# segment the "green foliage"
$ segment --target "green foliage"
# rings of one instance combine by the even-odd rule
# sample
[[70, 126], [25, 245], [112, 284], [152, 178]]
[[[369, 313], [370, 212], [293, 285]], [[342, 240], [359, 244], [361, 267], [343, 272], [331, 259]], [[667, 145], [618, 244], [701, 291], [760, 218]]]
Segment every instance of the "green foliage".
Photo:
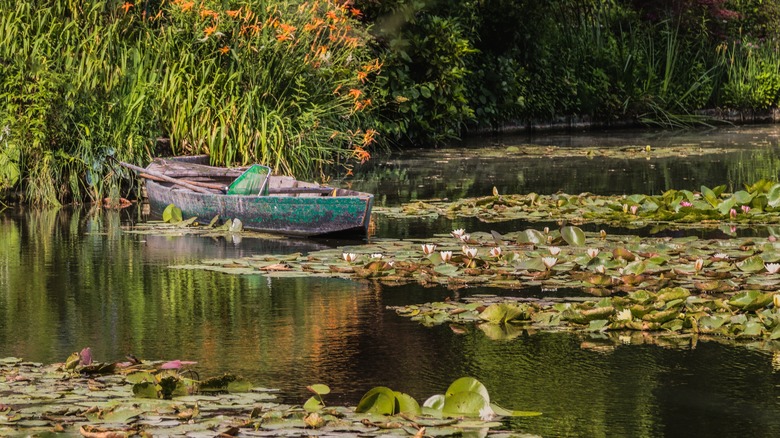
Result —
[[376, 131], [370, 129], [371, 81], [379, 67], [366, 46], [369, 37], [352, 17], [351, 9], [334, 1], [315, 2], [250, 0], [191, 2], [185, 0], [121, 2], [107, 0], [35, 2], [1, 0], [0, 5], [0, 127], [4, 127], [0, 157], [0, 191], [22, 184], [28, 202], [52, 205], [66, 200], [101, 199], [116, 190], [120, 178], [105, 157], [114, 156], [128, 162], [142, 162], [159, 153], [209, 153], [214, 164], [262, 162], [281, 173], [314, 175], [333, 163], [347, 165], [352, 158], [362, 162], [371, 156], [367, 150], [376, 140]]
[[753, 109], [764, 109], [777, 106], [780, 95], [780, 60], [778, 41], [759, 43], [743, 42], [734, 42], [730, 45], [724, 44], [719, 47], [720, 60], [726, 72], [722, 89], [722, 102], [729, 107], [742, 110]]

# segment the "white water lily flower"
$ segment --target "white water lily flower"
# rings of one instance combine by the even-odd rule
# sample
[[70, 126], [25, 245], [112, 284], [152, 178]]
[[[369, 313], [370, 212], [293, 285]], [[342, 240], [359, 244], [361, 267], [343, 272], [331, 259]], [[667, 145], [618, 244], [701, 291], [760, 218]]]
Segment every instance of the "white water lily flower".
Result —
[[704, 262], [703, 259], [697, 259], [694, 264], [694, 268], [697, 272], [702, 270]]
[[548, 250], [552, 256], [556, 256], [561, 253], [561, 249], [560, 247], [552, 246], [553, 247], [549, 247]]
[[717, 253], [713, 255], [714, 258], [722, 260], [728, 260], [729, 258], [729, 256], [727, 254], [723, 253]]
[[544, 230], [544, 234], [549, 234], [549, 227], [544, 227], [543, 232]]
[[616, 318], [620, 321], [631, 321], [632, 319], [632, 314], [630, 310], [631, 309], [626, 308], [617, 313]]
[[471, 259], [475, 258], [478, 252], [478, 249], [473, 247], [469, 247], [464, 245], [462, 248], [463, 253], [469, 258]]
[[468, 242], [470, 239], [470, 235], [468, 234], [464, 234], [459, 237], [462, 242]]
[[765, 263], [765, 268], [770, 274], [774, 274], [780, 271], [780, 263]]
[[557, 264], [558, 260], [557, 258], [553, 257], [544, 257], [543, 256], [542, 261], [544, 265], [547, 269], [550, 269]]
[[500, 247], [495, 247], [491, 248], [489, 253], [491, 257], [497, 258], [501, 257], [502, 251]]
[[599, 233], [601, 238], [603, 239], [606, 238], [607, 234], [605, 230], [601, 229]]
[[450, 234], [454, 237], [459, 238], [465, 234], [465, 229], [461, 228], [462, 229], [456, 229], [452, 231], [451, 232]]
[[358, 259], [358, 255], [354, 253], [344, 253], [343, 252], [342, 257], [346, 262], [351, 263]]
[[374, 259], [380, 260], [384, 257], [383, 254], [379, 253], [373, 253], [375, 254], [371, 254], [371, 258]]
[[598, 248], [588, 248], [587, 250], [587, 254], [590, 258], [594, 258], [598, 256], [599, 252], [600, 252]]
[[630, 208], [631, 213], [632, 215], [636, 215], [638, 211], [639, 206], [635, 205], [632, 205]]
[[446, 263], [450, 261], [452, 257], [452, 251], [440, 251], [440, 256], [442, 260], [442, 261]]
[[483, 421], [490, 421], [495, 418], [496, 415], [492, 408], [491, 408], [489, 404], [485, 404], [484, 406], [479, 412], [480, 419]]
[[595, 269], [598, 273], [603, 274], [606, 272], [605, 266], [603, 265], [597, 265]]
[[436, 249], [436, 245], [434, 244], [421, 244], [421, 246], [422, 250], [425, 255], [429, 255], [433, 253]]

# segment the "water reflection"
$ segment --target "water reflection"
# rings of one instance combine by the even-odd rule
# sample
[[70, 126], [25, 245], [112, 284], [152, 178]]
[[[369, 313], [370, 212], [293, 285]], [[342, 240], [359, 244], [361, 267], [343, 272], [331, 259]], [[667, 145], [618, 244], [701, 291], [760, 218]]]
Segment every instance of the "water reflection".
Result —
[[[512, 420], [514, 430], [551, 436], [777, 436], [780, 432], [779, 373], [772, 368], [772, 353], [747, 346], [709, 341], [622, 339], [570, 333], [522, 333], [512, 340], [495, 341], [476, 328], [457, 334], [447, 326], [426, 328], [396, 315], [386, 307], [455, 298], [454, 291], [410, 285], [391, 287], [333, 279], [272, 279], [168, 268], [206, 258], [243, 257], [258, 253], [304, 252], [340, 242], [243, 239], [239, 244], [231, 240], [181, 236], [167, 237], [122, 233], [121, 225], [143, 218], [139, 210], [101, 212], [76, 209], [46, 212], [0, 212], [0, 357], [13, 355], [44, 362], [59, 361], [84, 346], [92, 346], [94, 357], [114, 361], [131, 352], [142, 358], [198, 360], [202, 376], [235, 371], [264, 386], [282, 388], [282, 399], [300, 404], [307, 397], [305, 385], [324, 382], [334, 389], [327, 402], [355, 404], [367, 389], [383, 384], [421, 399], [444, 391], [450, 382], [466, 374], [485, 382], [496, 402], [509, 407], [544, 411], [544, 417]], [[777, 162], [774, 139], [767, 145], [746, 144], [743, 156], [693, 162], [627, 163], [621, 180], [596, 171], [619, 163], [568, 161], [538, 161], [518, 170], [518, 164], [472, 160], [442, 163], [398, 159], [392, 172], [378, 167], [355, 184], [373, 185], [387, 205], [423, 197], [483, 195], [499, 184], [502, 191], [591, 191], [596, 192], [661, 190], [687, 180], [686, 173], [717, 182], [776, 177]], [[377, 222], [380, 237], [416, 238], [456, 228], [520, 229], [530, 224], [477, 224], [465, 219]], [[461, 295], [496, 292], [476, 288], [459, 291]]]

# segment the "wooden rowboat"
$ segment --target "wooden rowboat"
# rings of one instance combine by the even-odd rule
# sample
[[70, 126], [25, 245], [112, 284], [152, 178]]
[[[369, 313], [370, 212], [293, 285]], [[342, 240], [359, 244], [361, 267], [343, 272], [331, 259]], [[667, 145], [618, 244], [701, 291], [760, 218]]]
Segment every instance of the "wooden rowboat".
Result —
[[246, 168], [227, 169], [198, 164], [204, 157], [184, 157], [164, 160], [156, 159], [140, 174], [147, 179], [146, 190], [152, 214], [159, 216], [170, 203], [181, 209], [184, 218], [197, 217], [199, 222], [208, 222], [217, 215], [222, 220], [238, 218], [242, 221], [244, 228], [258, 231], [299, 236], [315, 236], [333, 234], [352, 237], [366, 237], [373, 201], [373, 194], [303, 182], [290, 177], [269, 175], [263, 183], [262, 194], [229, 194], [228, 187], [244, 174]]

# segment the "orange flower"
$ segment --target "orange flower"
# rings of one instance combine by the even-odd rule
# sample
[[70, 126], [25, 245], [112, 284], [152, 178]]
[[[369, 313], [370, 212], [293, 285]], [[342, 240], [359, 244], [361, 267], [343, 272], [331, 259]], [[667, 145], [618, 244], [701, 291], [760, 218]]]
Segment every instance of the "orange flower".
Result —
[[361, 82], [365, 82], [365, 81], [367, 77], [367, 73], [366, 73], [363, 71], [359, 71], [357, 74], [357, 79], [361, 81]]
[[227, 46], [225, 46], [221, 48], [220, 47], [219, 52], [222, 54], [227, 54], [230, 50], [231, 49]]
[[206, 37], [210, 36], [212, 34], [216, 31], [217, 27], [216, 25], [212, 25], [214, 26], [210, 26], [204, 29], [204, 33]]
[[347, 171], [345, 175], [344, 176], [346, 177], [355, 175], [353, 173], [353, 172], [352, 168], [347, 168]]
[[126, 13], [134, 6], [133, 4], [129, 2], [125, 2], [121, 7], [124, 11], [124, 13]]
[[355, 8], [350, 8], [350, 12], [352, 15], [352, 16], [357, 18], [362, 16], [362, 12], [359, 9]]
[[335, 22], [339, 21], [339, 18], [334, 11], [328, 11], [325, 16]]
[[363, 145], [366, 146], [374, 142], [375, 140], [375, 136], [377, 133], [377, 131], [373, 129], [367, 129], [363, 137]]
[[187, 11], [191, 10], [194, 5], [194, 2], [192, 1], [185, 1], [187, 2], [182, 2], [180, 5], [181, 9], [186, 12]]
[[347, 93], [355, 99], [357, 100], [362, 94], [362, 91], [358, 89], [349, 89], [351, 90]]
[[241, 12], [241, 8], [237, 9], [239, 10], [227, 10], [226, 13], [229, 17], [234, 18], [238, 17], [239, 16]]
[[342, 87], [342, 85], [341, 84], [336, 87], [336, 88], [333, 92], [334, 95], [339, 95]]
[[355, 146], [354, 150], [353, 155], [356, 159], [360, 160], [361, 164], [365, 163], [366, 161], [370, 160], [371, 156], [369, 152], [366, 151], [366, 150], [359, 146]]
[[203, 9], [200, 13], [201, 18], [204, 18], [208, 16], [212, 16], [214, 18], [218, 18], [218, 14], [215, 12], [211, 10], [207, 9]]

